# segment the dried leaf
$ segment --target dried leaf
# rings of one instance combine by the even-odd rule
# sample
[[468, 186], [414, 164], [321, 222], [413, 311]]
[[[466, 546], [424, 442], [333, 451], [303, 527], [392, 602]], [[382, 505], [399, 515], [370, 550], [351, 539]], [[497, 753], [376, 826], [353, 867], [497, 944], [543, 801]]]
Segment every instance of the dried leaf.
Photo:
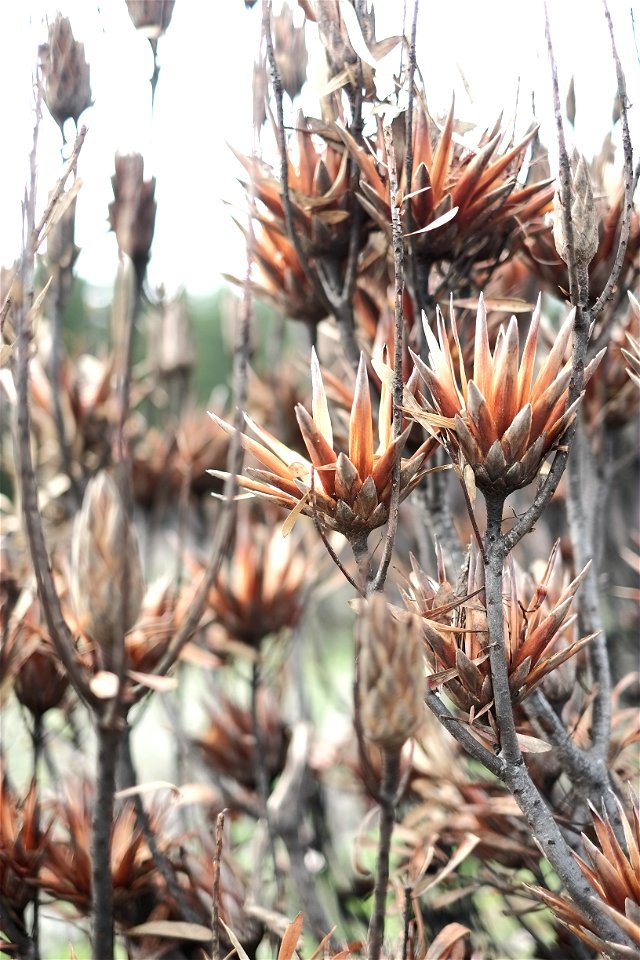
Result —
[[[232, 944], [238, 955], [239, 960], [250, 960], [249, 956], [243, 948], [235, 934], [220, 917], [220, 922], [226, 931]], [[209, 941], [211, 937], [210, 931], [208, 931]]]
[[303, 914], [299, 913], [295, 919], [288, 926], [283, 936], [278, 954], [278, 960], [291, 960], [295, 952], [301, 934], [303, 923]]
[[142, 673], [134, 670], [130, 670], [126, 673], [131, 679], [140, 684], [158, 692], [168, 692], [177, 688], [177, 681], [175, 677], [161, 676], [162, 675]]
[[[155, 920], [138, 925], [124, 931], [126, 936], [133, 937], [153, 936], [179, 939], [205, 943], [211, 943], [211, 929], [203, 925], [184, 921]], [[234, 942], [241, 960], [250, 960], [242, 948]], [[231, 931], [223, 924], [231, 937]]]
[[405, 237], [409, 237], [428, 232], [440, 228], [452, 220], [456, 215], [459, 208], [456, 206], [443, 214], [423, 227], [415, 231], [402, 235]]

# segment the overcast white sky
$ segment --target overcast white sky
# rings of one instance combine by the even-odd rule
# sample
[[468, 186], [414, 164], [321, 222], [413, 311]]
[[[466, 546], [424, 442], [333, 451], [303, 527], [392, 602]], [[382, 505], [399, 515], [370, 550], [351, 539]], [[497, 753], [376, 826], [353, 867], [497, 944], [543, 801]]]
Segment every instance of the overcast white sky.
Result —
[[[138, 150], [144, 154], [149, 175], [157, 176], [158, 217], [148, 279], [154, 284], [164, 282], [170, 292], [182, 284], [195, 294], [217, 288], [221, 272], [242, 272], [243, 240], [222, 200], [241, 202], [242, 194], [234, 183], [239, 171], [226, 143], [248, 152], [251, 147], [251, 74], [259, 44], [261, 4], [247, 11], [242, 0], [177, 0], [169, 31], [159, 44], [160, 73], [153, 126], [150, 122], [149, 79], [153, 64], [148, 42], [133, 29], [124, 0], [76, 0], [8, 2], [4, 0], [0, 33], [0, 91], [3, 127], [0, 190], [0, 263], [10, 264], [20, 251], [20, 208], [33, 123], [31, 77], [38, 43], [46, 39], [46, 17], [53, 19], [57, 10], [70, 17], [76, 38], [85, 43], [95, 104], [82, 118], [90, 129], [78, 168], [84, 183], [78, 202], [77, 242], [83, 248], [76, 270], [93, 284], [109, 285], [116, 269], [116, 246], [106, 224], [114, 151]], [[431, 111], [446, 110], [455, 87], [459, 115], [490, 124], [504, 108], [505, 122], [512, 121], [520, 77], [518, 116], [524, 129], [530, 119], [531, 89], [535, 89], [538, 120], [549, 123], [550, 82], [544, 35], [542, 0], [448, 0], [444, 4], [422, 0], [418, 32], [418, 64], [424, 76]], [[576, 143], [588, 157], [597, 151], [609, 127], [616, 79], [600, 0], [549, 0], [562, 91], [566, 91], [572, 72], [575, 76], [578, 107]], [[639, 7], [628, 0], [609, 0], [619, 50], [627, 75], [636, 150], [640, 149], [640, 70], [631, 14], [634, 6], [636, 30], [640, 31]], [[39, 191], [43, 198], [60, 171], [60, 134], [46, 111], [39, 147]], [[403, 3], [399, 0], [376, 0], [377, 38], [401, 32]], [[464, 92], [459, 67], [464, 71], [474, 102]], [[389, 56], [390, 68], [398, 69], [398, 49]], [[309, 113], [313, 112], [313, 91], [308, 91]]]

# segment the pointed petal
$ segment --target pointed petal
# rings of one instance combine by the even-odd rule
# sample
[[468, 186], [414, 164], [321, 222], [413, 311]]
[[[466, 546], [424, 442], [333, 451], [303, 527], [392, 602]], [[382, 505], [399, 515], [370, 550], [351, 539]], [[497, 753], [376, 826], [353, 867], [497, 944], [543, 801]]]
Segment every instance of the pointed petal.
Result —
[[566, 354], [572, 333], [575, 314], [575, 308], [573, 308], [565, 320], [557, 334], [552, 348], [541, 367], [533, 385], [532, 398], [533, 404], [556, 377], [566, 361]]
[[473, 379], [481, 392], [485, 397], [490, 395], [492, 379], [492, 360], [489, 346], [485, 304], [483, 295], [480, 293], [476, 318], [474, 356]]
[[[336, 453], [328, 444], [325, 438], [318, 428], [316, 423], [301, 404], [296, 404], [295, 413], [305, 445], [310, 455], [311, 461], [316, 468], [334, 468], [337, 457]], [[322, 485], [329, 496], [333, 496], [334, 490], [334, 469], [322, 469], [319, 474]]]
[[349, 457], [363, 481], [371, 472], [373, 464], [373, 432], [371, 403], [368, 379], [364, 354], [361, 353], [354, 392], [354, 396], [349, 425]]
[[513, 421], [519, 408], [517, 384], [518, 378], [519, 344], [518, 324], [516, 317], [512, 316], [507, 328], [499, 362], [494, 362], [493, 385], [491, 408], [498, 436], [501, 437]]
[[324, 437], [329, 447], [333, 448], [333, 434], [326, 394], [317, 355], [314, 347], [312, 347], [311, 360], [312, 395], [312, 411], [313, 419], [319, 430]]
[[541, 314], [541, 295], [539, 295], [531, 320], [521, 360], [518, 378], [518, 402], [520, 409], [529, 401], [533, 377], [538, 333]]

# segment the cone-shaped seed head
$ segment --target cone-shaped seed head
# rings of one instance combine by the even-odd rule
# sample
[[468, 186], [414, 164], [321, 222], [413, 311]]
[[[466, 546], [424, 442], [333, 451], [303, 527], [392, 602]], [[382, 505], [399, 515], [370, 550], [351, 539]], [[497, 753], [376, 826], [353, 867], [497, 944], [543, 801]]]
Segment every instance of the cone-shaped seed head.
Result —
[[124, 635], [135, 623], [141, 607], [144, 593], [144, 582], [139, 548], [135, 531], [127, 520], [118, 488], [106, 472], [102, 471], [89, 482], [73, 529], [70, 584], [72, 601], [80, 628], [99, 646], [104, 668], [111, 669], [118, 661], [118, 649], [124, 644]]
[[40, 47], [40, 53], [44, 83], [44, 98], [49, 111], [61, 129], [68, 118], [76, 122], [84, 110], [91, 105], [90, 69], [85, 57], [84, 45], [75, 41], [70, 22], [67, 18], [59, 14], [49, 28], [49, 43]]
[[[598, 221], [588, 167], [583, 156], [574, 159], [572, 164], [571, 203], [570, 215], [573, 228], [573, 236], [575, 251], [575, 258], [578, 263], [589, 264], [595, 255], [598, 248]], [[565, 231], [562, 204], [557, 191], [554, 197], [554, 240], [559, 256], [568, 264], [569, 246]]]
[[416, 732], [423, 719], [425, 686], [422, 647], [422, 623], [417, 616], [401, 613], [396, 617], [382, 595], [376, 592], [364, 602], [360, 615], [361, 643], [359, 661], [359, 684], [360, 716], [364, 736], [388, 751], [400, 750], [405, 741]]

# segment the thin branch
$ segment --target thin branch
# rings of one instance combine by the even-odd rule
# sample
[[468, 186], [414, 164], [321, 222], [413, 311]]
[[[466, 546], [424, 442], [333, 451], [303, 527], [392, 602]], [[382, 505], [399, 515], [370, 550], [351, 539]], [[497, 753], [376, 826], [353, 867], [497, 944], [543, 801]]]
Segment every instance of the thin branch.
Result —
[[591, 311], [593, 322], [599, 317], [607, 302], [612, 297], [614, 288], [620, 278], [627, 251], [633, 202], [634, 183], [632, 143], [628, 123], [626, 81], [615, 43], [613, 25], [607, 2], [603, 0], [604, 12], [610, 35], [613, 59], [615, 64], [622, 128], [622, 140], [624, 164], [623, 173], [624, 194], [618, 246], [611, 273], [603, 290]]
[[[578, 617], [581, 635], [595, 634], [588, 647], [589, 658], [596, 688], [593, 709], [591, 736], [595, 755], [604, 761], [607, 757], [611, 733], [612, 706], [611, 701], [611, 675], [605, 631], [599, 607], [597, 569], [592, 563], [577, 595]], [[583, 426], [579, 421], [568, 466], [568, 484], [567, 507], [572, 546], [577, 570], [582, 570], [593, 556], [593, 545], [591, 533], [591, 510], [586, 501], [590, 485], [588, 481], [591, 454]]]
[[[62, 614], [49, 560], [38, 502], [37, 485], [31, 451], [31, 423], [29, 399], [29, 358], [31, 339], [31, 309], [34, 297], [35, 255], [39, 236], [48, 221], [44, 218], [35, 227], [36, 177], [36, 165], [38, 132], [41, 115], [41, 89], [39, 84], [36, 99], [36, 116], [30, 160], [30, 181], [23, 206], [24, 226], [23, 253], [19, 272], [21, 279], [23, 295], [17, 309], [17, 367], [16, 372], [18, 461], [22, 507], [31, 557], [48, 630], [66, 670], [79, 696], [92, 707], [98, 702], [89, 688], [84, 672], [75, 659], [75, 642]], [[76, 141], [71, 159], [54, 190], [46, 211], [50, 217], [56, 200], [61, 196], [67, 178], [71, 171], [71, 160], [76, 159], [84, 141], [86, 130], [83, 126]]]
[[[403, 274], [404, 264], [404, 254], [402, 228], [398, 195], [398, 185], [395, 153], [391, 125], [384, 125], [383, 133], [386, 152], [392, 225], [392, 241], [394, 265], [395, 305], [393, 404], [393, 439], [399, 437], [402, 429], [403, 381], [403, 334], [404, 322], [402, 304], [404, 284]], [[389, 512], [383, 552], [377, 572], [371, 585], [373, 591], [383, 590], [391, 558], [399, 520], [400, 490], [401, 450], [398, 449], [392, 472]]]
[[223, 835], [226, 810], [222, 810], [217, 816], [216, 820], [215, 841], [215, 851], [213, 862], [212, 907], [211, 925], [212, 929], [212, 960], [222, 960], [223, 956], [220, 945], [220, 919], [219, 915], [220, 895], [220, 880], [222, 857]]
[[390, 849], [396, 806], [396, 796], [400, 767], [400, 750], [391, 751], [383, 750], [382, 782], [379, 795], [380, 809], [380, 819], [376, 875], [374, 893], [374, 904], [370, 920], [368, 935], [368, 960], [380, 960], [385, 930], [386, 905], [389, 876]]
[[487, 623], [489, 635], [489, 657], [494, 705], [494, 712], [499, 733], [500, 753], [507, 765], [520, 766], [523, 760], [517, 736], [510, 690], [506, 649], [502, 586], [504, 559], [501, 531], [504, 497], [485, 494], [487, 510], [487, 524], [484, 546], [484, 570]]
[[94, 956], [106, 960], [113, 960], [114, 948], [113, 886], [111, 864], [111, 848], [117, 761], [121, 730], [116, 726], [106, 726], [98, 719], [97, 727], [98, 749], [96, 764], [96, 795], [92, 818], [91, 849], [92, 931], [91, 943]]
[[504, 761], [485, 748], [469, 731], [448, 709], [434, 691], [428, 691], [425, 697], [425, 703], [430, 710], [438, 719], [443, 726], [471, 757], [478, 761], [493, 775], [502, 780], [504, 776]]

